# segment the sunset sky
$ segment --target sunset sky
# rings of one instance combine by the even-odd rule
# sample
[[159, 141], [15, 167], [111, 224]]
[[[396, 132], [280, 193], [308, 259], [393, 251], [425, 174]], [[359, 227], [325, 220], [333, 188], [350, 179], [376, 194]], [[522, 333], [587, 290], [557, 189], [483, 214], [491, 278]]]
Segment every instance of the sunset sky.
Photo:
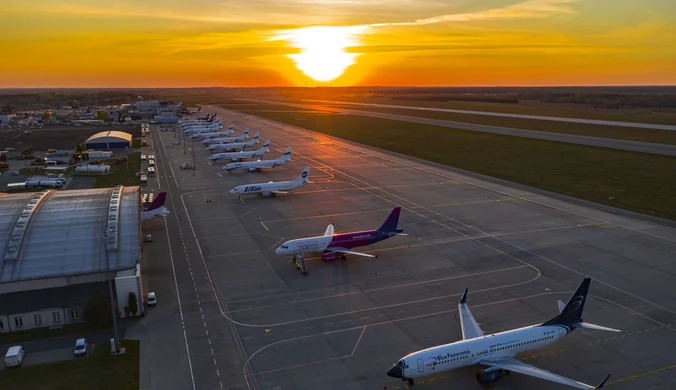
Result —
[[0, 87], [134, 87], [364, 85], [594, 85], [676, 84], [676, 0], [246, 0], [188, 0], [99, 1], [93, 0], [0, 0]]

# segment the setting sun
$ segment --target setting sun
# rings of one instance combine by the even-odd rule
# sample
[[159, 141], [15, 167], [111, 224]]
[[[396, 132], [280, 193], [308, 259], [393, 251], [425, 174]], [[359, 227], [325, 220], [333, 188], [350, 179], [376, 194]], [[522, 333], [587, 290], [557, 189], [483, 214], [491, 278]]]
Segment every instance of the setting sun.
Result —
[[332, 27], [318, 26], [292, 30], [282, 31], [272, 39], [289, 41], [292, 46], [301, 50], [300, 54], [292, 54], [286, 55], [293, 60], [297, 68], [307, 76], [317, 81], [326, 82], [333, 80], [342, 75], [347, 68], [355, 63], [355, 59], [360, 54], [346, 52], [346, 48], [359, 45], [358, 35], [364, 32], [369, 26]]

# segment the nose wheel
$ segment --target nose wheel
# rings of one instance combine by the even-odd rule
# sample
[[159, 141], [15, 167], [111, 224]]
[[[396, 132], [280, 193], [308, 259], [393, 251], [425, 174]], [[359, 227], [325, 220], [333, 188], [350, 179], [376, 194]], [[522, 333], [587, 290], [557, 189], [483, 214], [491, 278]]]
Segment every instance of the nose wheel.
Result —
[[296, 265], [297, 269], [300, 270], [301, 274], [303, 275], [307, 275], [308, 271], [306, 261], [303, 254], [298, 254], [300, 255], [294, 255], [293, 260]]

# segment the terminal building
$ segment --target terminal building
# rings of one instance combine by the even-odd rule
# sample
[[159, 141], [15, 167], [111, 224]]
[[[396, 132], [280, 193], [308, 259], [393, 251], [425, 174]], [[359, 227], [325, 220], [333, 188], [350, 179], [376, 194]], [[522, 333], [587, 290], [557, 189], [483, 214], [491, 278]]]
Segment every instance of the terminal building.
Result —
[[85, 142], [85, 149], [106, 149], [127, 148], [131, 148], [132, 140], [132, 135], [124, 132], [116, 131], [106, 131], [97, 133], [88, 138]]
[[132, 291], [137, 297], [136, 315], [141, 315], [144, 309], [140, 269], [141, 236], [140, 197], [139, 187], [119, 187], [115, 188], [59, 191], [47, 190], [35, 193], [0, 194], [0, 333], [42, 327], [58, 326], [83, 321], [84, 309], [92, 296], [97, 293], [109, 297], [108, 275], [111, 275], [114, 298], [121, 316], [126, 316], [129, 295]]

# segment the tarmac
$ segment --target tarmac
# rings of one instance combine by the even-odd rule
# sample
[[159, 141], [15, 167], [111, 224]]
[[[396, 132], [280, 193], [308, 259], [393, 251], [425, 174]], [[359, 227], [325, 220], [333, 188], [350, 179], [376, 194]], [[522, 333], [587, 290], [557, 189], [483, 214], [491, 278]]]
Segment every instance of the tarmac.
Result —
[[[610, 385], [618, 389], [672, 389], [676, 387], [676, 289], [672, 287], [676, 269], [676, 229], [572, 203], [430, 165], [291, 126], [218, 108], [223, 123], [235, 123], [237, 135], [247, 126], [273, 141], [266, 159], [277, 158], [288, 145], [293, 147], [291, 163], [259, 173], [222, 171], [222, 163], [208, 164], [209, 154], [199, 142], [174, 145], [175, 133], [151, 130], [159, 175], [143, 190], [167, 191], [170, 216], [144, 223], [144, 233], [153, 232], [154, 242], [144, 245], [144, 254], [153, 260], [143, 262], [144, 290], [158, 292], [158, 307], [148, 309], [143, 320], [152, 322], [156, 340], [141, 347], [141, 389], [173, 383], [175, 388], [212, 389], [409, 389], [405, 383], [384, 375], [394, 362], [413, 351], [461, 339], [456, 303], [465, 288], [469, 288], [468, 304], [486, 334], [544, 322], [557, 314], [557, 300], [566, 300], [586, 275], [593, 278], [584, 320], [624, 330], [619, 334], [581, 329], [549, 347], [516, 356], [524, 362], [594, 385], [611, 372]], [[400, 225], [409, 236], [398, 236], [360, 250], [380, 255], [375, 259], [350, 256], [344, 261], [324, 262], [315, 255], [308, 255], [309, 274], [303, 277], [289, 259], [273, 252], [284, 240], [321, 234], [333, 222], [337, 232], [377, 228], [395, 206], [402, 206]], [[311, 166], [310, 183], [286, 195], [237, 197], [227, 193], [236, 185], [294, 179], [306, 165]], [[469, 368], [431, 375], [414, 386], [420, 389], [481, 389], [474, 376], [480, 367]], [[561, 386], [515, 373], [496, 384], [499, 389], [557, 389]], [[194, 149], [197, 170], [178, 170], [178, 165], [191, 160]]]
[[[422, 124], [464, 130], [528, 138], [541, 140], [615, 149], [670, 156], [676, 156], [676, 146], [674, 145], [636, 141], [551, 132], [478, 124], [379, 112], [358, 110], [336, 107], [320, 104], [305, 104], [263, 100], [245, 99], [261, 103], [281, 105], [309, 110], [333, 112], [348, 115], [354, 115]], [[619, 125], [627, 127], [647, 128], [665, 130], [675, 130], [676, 126], [622, 122], [539, 116], [458, 110], [428, 108], [424, 107], [396, 106], [361, 104], [367, 106], [409, 109], [417, 109], [429, 111], [435, 111], [454, 112], [497, 116], [559, 121], [605, 125]], [[344, 102], [331, 102], [335, 104], [344, 104]]]

